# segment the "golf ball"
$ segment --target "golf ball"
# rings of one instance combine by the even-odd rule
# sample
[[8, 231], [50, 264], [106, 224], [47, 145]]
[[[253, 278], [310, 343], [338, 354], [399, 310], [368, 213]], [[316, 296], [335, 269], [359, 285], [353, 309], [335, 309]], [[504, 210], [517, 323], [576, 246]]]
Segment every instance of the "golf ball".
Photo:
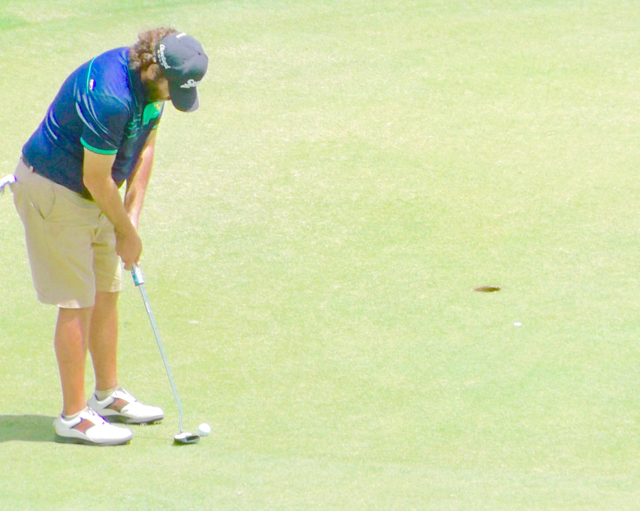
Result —
[[203, 423], [198, 426], [198, 431], [200, 436], [207, 436], [211, 433], [211, 429], [208, 423]]

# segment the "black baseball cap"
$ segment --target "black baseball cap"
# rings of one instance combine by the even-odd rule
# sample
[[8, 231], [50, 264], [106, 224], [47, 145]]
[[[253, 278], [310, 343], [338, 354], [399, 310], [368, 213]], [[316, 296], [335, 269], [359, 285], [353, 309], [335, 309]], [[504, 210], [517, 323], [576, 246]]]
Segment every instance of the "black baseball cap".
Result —
[[159, 41], [156, 52], [157, 61], [168, 81], [172, 104], [180, 111], [189, 112], [195, 111], [199, 105], [197, 87], [206, 73], [208, 66], [208, 58], [199, 42], [192, 37], [184, 33], [173, 33], [166, 36]]

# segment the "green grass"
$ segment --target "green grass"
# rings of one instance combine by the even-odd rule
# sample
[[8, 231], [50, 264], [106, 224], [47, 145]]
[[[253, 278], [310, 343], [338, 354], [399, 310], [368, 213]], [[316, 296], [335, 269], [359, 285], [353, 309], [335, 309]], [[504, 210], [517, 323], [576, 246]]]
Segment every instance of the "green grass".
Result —
[[[187, 116], [168, 108], [160, 133], [156, 169], [143, 217], [144, 267], [148, 290], [191, 429], [204, 420], [213, 426], [212, 435], [196, 447], [172, 448], [178, 417], [140, 298], [131, 284], [121, 296], [121, 380], [142, 399], [164, 407], [168, 416], [162, 425], [136, 429], [134, 442], [125, 448], [97, 449], [54, 444], [50, 425], [60, 406], [57, 371], [51, 345], [55, 311], [35, 302], [20, 225], [9, 195], [0, 199], [0, 367], [6, 390], [0, 410], [1, 508], [59, 510], [88, 505], [109, 510], [559, 510], [633, 510], [640, 497], [640, 375], [638, 265], [640, 64], [637, 2], [593, 0], [223, 1], [5, 1], [0, 5], [0, 85], [6, 98], [0, 105], [0, 164], [10, 173], [25, 142], [68, 72], [100, 51], [132, 42], [140, 29], [170, 23], [200, 38], [210, 55], [210, 72], [201, 88], [201, 111]], [[501, 285], [500, 293], [474, 294], [473, 286]]]

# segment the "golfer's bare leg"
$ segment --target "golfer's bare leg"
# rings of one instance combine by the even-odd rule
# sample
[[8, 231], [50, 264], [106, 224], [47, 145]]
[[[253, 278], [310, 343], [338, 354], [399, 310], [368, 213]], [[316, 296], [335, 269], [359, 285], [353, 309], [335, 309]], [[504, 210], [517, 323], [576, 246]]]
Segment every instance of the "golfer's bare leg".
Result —
[[96, 390], [108, 390], [118, 386], [117, 369], [118, 316], [117, 303], [119, 293], [97, 292], [96, 299], [91, 318], [89, 337], [89, 349], [91, 354], [96, 380]]
[[86, 349], [86, 340], [88, 336], [92, 308], [70, 309], [60, 308], [55, 332], [54, 345], [59, 368], [63, 397], [63, 415], [74, 415], [87, 407], [84, 382], [85, 375]]

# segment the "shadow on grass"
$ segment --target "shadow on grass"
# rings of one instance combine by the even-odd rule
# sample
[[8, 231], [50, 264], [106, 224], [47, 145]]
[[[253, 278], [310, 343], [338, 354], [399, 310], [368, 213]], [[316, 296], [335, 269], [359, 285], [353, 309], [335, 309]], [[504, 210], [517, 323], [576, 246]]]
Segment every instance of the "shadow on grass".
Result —
[[0, 415], [0, 443], [11, 441], [44, 442], [54, 442], [53, 425], [54, 417], [35, 415]]

